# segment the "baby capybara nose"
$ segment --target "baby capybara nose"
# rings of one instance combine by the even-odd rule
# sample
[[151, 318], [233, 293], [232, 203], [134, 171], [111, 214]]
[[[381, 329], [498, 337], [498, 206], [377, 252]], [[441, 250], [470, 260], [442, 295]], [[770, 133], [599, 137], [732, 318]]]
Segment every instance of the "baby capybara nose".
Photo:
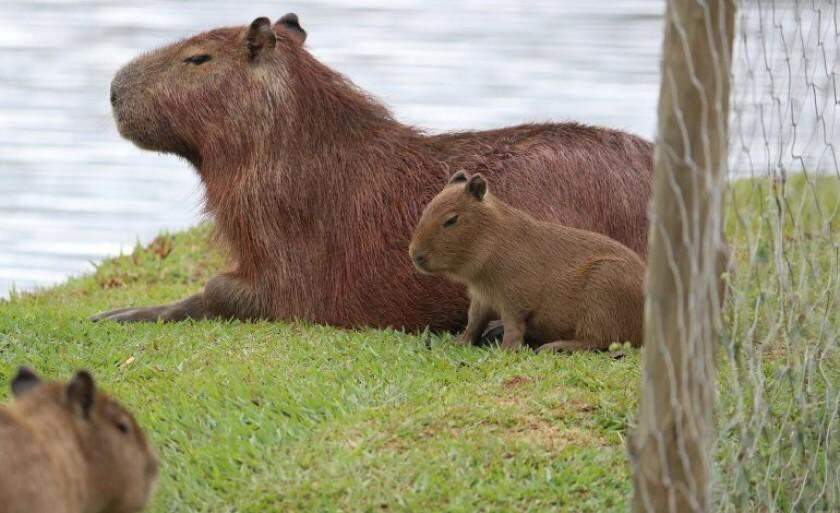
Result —
[[415, 253], [412, 257], [412, 259], [416, 266], [421, 268], [425, 265], [426, 261], [426, 256], [420, 253]]

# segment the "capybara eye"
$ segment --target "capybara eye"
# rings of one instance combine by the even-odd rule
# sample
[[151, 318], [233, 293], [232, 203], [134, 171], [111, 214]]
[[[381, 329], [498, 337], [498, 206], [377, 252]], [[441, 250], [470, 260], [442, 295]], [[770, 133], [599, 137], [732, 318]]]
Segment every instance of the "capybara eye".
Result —
[[129, 427], [127, 423], [123, 421], [116, 421], [115, 424], [116, 428], [121, 432], [125, 434], [129, 433]]
[[196, 65], [199, 65], [211, 60], [211, 56], [207, 54], [202, 54], [198, 55], [192, 56], [184, 60], [184, 62], [189, 63]]
[[450, 217], [443, 223], [443, 227], [446, 228], [450, 227], [456, 224], [458, 220], [459, 216], [457, 214]]

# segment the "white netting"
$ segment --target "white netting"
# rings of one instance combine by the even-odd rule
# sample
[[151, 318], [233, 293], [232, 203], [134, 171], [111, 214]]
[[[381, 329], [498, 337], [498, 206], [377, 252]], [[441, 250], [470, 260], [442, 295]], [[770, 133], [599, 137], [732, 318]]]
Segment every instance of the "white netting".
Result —
[[[673, 298], [649, 288], [647, 334], [654, 330], [661, 335], [646, 340], [645, 362], [666, 370], [657, 379], [647, 366], [640, 421], [641, 444], [658, 445], [659, 458], [640, 459], [635, 446], [632, 461], [636, 475], [653, 468], [638, 490], [652, 490], [652, 496], [636, 502], [637, 509], [681, 511], [677, 495], [702, 498], [688, 500], [688, 509], [725, 511], [738, 512], [840, 512], [840, 386], [840, 358], [837, 339], [840, 328], [840, 236], [840, 148], [835, 142], [840, 135], [840, 11], [835, 1], [758, 0], [738, 3], [731, 67], [725, 54], [713, 51], [723, 28], [722, 0], [668, 0], [676, 52], [710, 52], [708, 69], [692, 54], [686, 80], [668, 76], [667, 44], [662, 94], [674, 97], [673, 105], [660, 104], [660, 131], [669, 113], [676, 136], [657, 134], [658, 153], [671, 159], [670, 189], [675, 215], [683, 217], [682, 232], [654, 209], [651, 238], [662, 237], [666, 264], [649, 272], [670, 274]], [[715, 344], [716, 382], [714, 433], [698, 453], [690, 440], [704, 438], [702, 381], [714, 374], [704, 367], [706, 333], [718, 322], [720, 344]], [[730, 68], [728, 161], [720, 164], [722, 180], [714, 180], [714, 109], [727, 104], [713, 94], [720, 83], [713, 71]], [[711, 264], [715, 235], [722, 225], [729, 249], [728, 293], [720, 318], [708, 313], [704, 297], [715, 296]], [[697, 20], [675, 19], [675, 13], [690, 10], [698, 6], [710, 35], [709, 45], [690, 39]], [[711, 477], [709, 484], [697, 483], [691, 469], [708, 467]], [[693, 111], [683, 96], [704, 90]], [[654, 497], [658, 483], [671, 497], [658, 505]], [[668, 303], [679, 305], [671, 310], [676, 319], [668, 317]]]
[[725, 215], [733, 252], [730, 300], [725, 310], [724, 355], [719, 368], [721, 385], [718, 410], [719, 460], [716, 490], [720, 511], [840, 511], [840, 441], [837, 437], [840, 375], [837, 338], [840, 327], [840, 311], [836, 299], [839, 285], [840, 171], [836, 139], [840, 134], [840, 11], [835, 1], [768, 1], [742, 2], [737, 15], [730, 122], [730, 183]]

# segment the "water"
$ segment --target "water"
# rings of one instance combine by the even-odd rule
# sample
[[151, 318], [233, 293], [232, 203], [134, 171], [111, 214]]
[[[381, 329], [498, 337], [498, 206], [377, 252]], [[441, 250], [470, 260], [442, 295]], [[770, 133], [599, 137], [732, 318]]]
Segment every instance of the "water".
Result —
[[110, 79], [118, 68], [139, 53], [218, 25], [247, 24], [258, 15], [276, 19], [286, 12], [297, 12], [309, 35], [307, 46], [313, 54], [383, 100], [402, 121], [436, 130], [495, 127], [529, 121], [576, 120], [624, 129], [651, 138], [654, 132], [663, 3], [659, 0], [613, 0], [609, 2], [544, 1], [328, 0], [301, 2], [115, 0], [62, 1], [0, 0], [0, 298], [13, 287], [26, 290], [59, 282], [67, 276], [91, 270], [96, 260], [128, 250], [165, 229], [174, 231], [199, 221], [201, 190], [192, 169], [180, 159], [139, 150], [117, 136], [107, 99]]

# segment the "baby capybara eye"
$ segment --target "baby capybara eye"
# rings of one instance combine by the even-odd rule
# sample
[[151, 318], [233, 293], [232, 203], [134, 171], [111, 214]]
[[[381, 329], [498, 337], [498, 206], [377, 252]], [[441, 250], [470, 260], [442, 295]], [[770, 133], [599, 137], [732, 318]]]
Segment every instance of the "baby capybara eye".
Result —
[[447, 228], [453, 226], [458, 222], [459, 217], [457, 214], [450, 217], [443, 223], [443, 227]]
[[184, 60], [185, 63], [190, 63], [195, 65], [199, 65], [211, 60], [212, 56], [205, 54], [198, 55], [192, 56]]

